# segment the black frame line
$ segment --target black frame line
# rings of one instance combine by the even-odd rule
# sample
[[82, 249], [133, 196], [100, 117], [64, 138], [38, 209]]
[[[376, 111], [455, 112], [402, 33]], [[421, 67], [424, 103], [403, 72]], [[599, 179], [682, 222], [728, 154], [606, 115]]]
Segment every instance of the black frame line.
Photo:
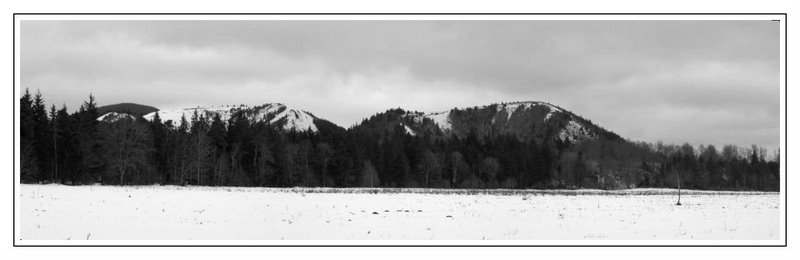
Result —
[[[12, 18], [12, 77], [13, 93], [12, 112], [14, 117], [12, 135], [16, 140], [16, 104], [17, 100], [16, 85], [16, 27], [17, 15], [24, 16], [36, 16], [40, 15], [55, 16], [94, 15], [123, 16], [139, 16], [143, 15], [162, 16], [180, 16], [215, 15], [232, 16], [241, 15], [264, 16], [289, 15], [312, 15], [331, 16], [356, 15], [379, 16], [438, 15], [456, 16], [465, 15], [509, 15], [514, 16], [531, 15], [546, 16], [583, 15], [594, 16], [631, 15], [651, 16], [700, 15], [704, 16], [713, 15], [782, 15], [784, 26], [784, 122], [784, 145], [783, 158], [788, 158], [787, 152], [788, 148], [788, 13], [782, 13], [301, 13], [146, 13], [13, 13]], [[784, 245], [704, 245], [700, 244], [684, 245], [606, 245], [599, 244], [575, 245], [517, 245], [450, 245], [446, 244], [400, 245], [383, 244], [377, 245], [339, 245], [333, 244], [305, 245], [299, 244], [277, 245], [215, 245], [211, 244], [207, 245], [164, 244], [156, 245], [59, 245], [18, 245], [16, 238], [16, 142], [13, 143], [12, 160], [12, 192], [12, 239], [13, 247], [39, 247], [43, 248], [52, 247], [95, 247], [99, 248], [112, 247], [151, 247], [155, 248], [172, 247], [182, 247], [186, 248], [197, 247], [283, 247], [291, 248], [304, 247], [342, 247], [346, 248], [359, 247], [449, 247], [453, 248], [464, 247], [544, 247], [563, 248], [572, 247], [601, 248], [605, 247], [612, 248], [626, 247], [635, 248], [647, 247], [654, 248], [670, 248], [681, 247], [685, 248], [712, 247], [718, 248], [735, 247], [753, 248], [758, 247], [788, 247], [788, 160], [781, 160], [784, 167]]]

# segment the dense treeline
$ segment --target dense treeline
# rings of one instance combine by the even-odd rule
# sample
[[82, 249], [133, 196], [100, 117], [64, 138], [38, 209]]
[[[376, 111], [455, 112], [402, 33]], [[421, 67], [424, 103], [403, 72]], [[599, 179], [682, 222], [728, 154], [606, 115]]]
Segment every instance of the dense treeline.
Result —
[[[746, 149], [727, 144], [720, 150], [713, 146], [700, 146], [698, 150], [688, 144], [680, 146], [603, 139], [587, 140], [578, 143], [522, 141], [513, 136], [505, 135], [489, 138], [471, 132], [464, 138], [438, 138], [408, 135], [401, 125], [391, 131], [378, 127], [354, 127], [347, 130], [332, 126], [321, 127], [318, 133], [284, 131], [263, 121], [251, 122], [244, 111], [235, 111], [225, 123], [218, 114], [209, 118], [196, 114], [179, 122], [163, 122], [157, 115], [151, 122], [138, 117], [99, 121], [96, 102], [91, 95], [75, 113], [69, 114], [66, 107], [46, 109], [42, 93], [30, 94], [27, 90], [20, 100], [20, 159], [22, 183], [107, 184], [159, 184], [223, 186], [316, 187], [412, 187], [457, 188], [587, 188], [614, 189], [644, 187], [676, 187], [679, 181], [684, 188], [726, 190], [779, 190], [779, 156], [767, 161], [765, 150], [754, 146]], [[389, 112], [378, 116], [396, 116]]]

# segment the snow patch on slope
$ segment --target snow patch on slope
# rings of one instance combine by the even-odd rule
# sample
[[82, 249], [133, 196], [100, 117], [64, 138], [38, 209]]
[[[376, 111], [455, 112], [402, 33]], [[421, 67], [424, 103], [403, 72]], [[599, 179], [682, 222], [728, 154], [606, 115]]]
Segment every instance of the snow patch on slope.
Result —
[[[173, 110], [167, 110], [157, 111], [162, 122], [172, 120], [174, 126], [179, 127], [181, 122], [181, 117], [185, 117], [188, 123], [191, 124], [191, 119], [195, 112], [209, 120], [217, 113], [223, 122], [227, 123], [233, 113], [238, 110], [246, 110], [247, 118], [252, 121], [261, 122], [268, 120], [270, 124], [275, 124], [283, 120], [282, 128], [287, 131], [295, 130], [300, 132], [305, 131], [317, 132], [319, 128], [313, 123], [316, 117], [305, 111], [293, 109], [279, 103], [269, 103], [261, 106], [251, 107], [245, 105], [204, 107], [189, 108]], [[144, 116], [145, 119], [152, 121], [156, 112]]]
[[514, 112], [521, 107], [523, 108], [521, 109], [526, 109], [532, 106], [533, 104], [527, 102], [523, 103], [522, 102], [519, 102], [515, 103], [501, 104], [497, 106], [497, 112], [499, 112], [505, 110], [507, 116], [506, 120], [509, 120]]
[[408, 134], [412, 136], [416, 136], [416, 134], [409, 126], [405, 125], [403, 125], [406, 132]]
[[544, 119], [545, 123], [546, 121], [550, 121], [549, 120], [552, 116], [555, 113], [551, 110], [545, 117]]
[[594, 136], [589, 130], [582, 125], [578, 123], [571, 119], [567, 124], [559, 133], [558, 138], [564, 141], [573, 142], [578, 141], [585, 138], [593, 138]]
[[[506, 120], [510, 120], [515, 111], [519, 109], [526, 110], [538, 106], [546, 106], [549, 110], [548, 114], [545, 117], [545, 121], [549, 120], [555, 113], [566, 113], [564, 110], [549, 103], [537, 101], [526, 101], [522, 102], [515, 102], [500, 104], [496, 105], [497, 112], [505, 111], [506, 115]], [[452, 128], [452, 123], [450, 119], [450, 111], [445, 111], [443, 112], [439, 112], [417, 115], [412, 116], [413, 122], [421, 123], [424, 118], [428, 118], [434, 121], [442, 131], [451, 130]], [[485, 109], [491, 105], [476, 107], [478, 109]], [[493, 125], [496, 121], [496, 117], [492, 117]]]
[[309, 114], [304, 112], [291, 109], [287, 109], [279, 115], [274, 118], [269, 122], [272, 124], [276, 123], [279, 119], [285, 119], [286, 121], [283, 126], [284, 130], [308, 131], [317, 132], [318, 130], [316, 126], [313, 122], [315, 118]]
[[449, 116], [450, 118], [450, 111], [446, 111], [444, 112], [432, 113], [424, 115], [424, 117], [426, 117], [430, 119], [436, 123], [442, 131], [449, 130], [453, 127], [452, 126]]
[[[540, 106], [546, 106], [549, 110], [548, 114], [545, 117], [545, 121], [549, 120], [554, 113], [559, 112], [563, 112], [565, 111], [551, 104], [546, 102], [536, 101], [525, 101], [523, 102], [514, 102], [501, 104], [497, 104], [497, 112], [505, 111], [506, 115], [506, 120], [510, 120], [510, 119], [515, 112], [520, 109], [525, 110], [535, 107]], [[495, 121], [494, 117], [492, 123], [494, 123]], [[485, 108], [485, 106], [480, 108]]]
[[136, 118], [132, 115], [125, 113], [109, 112], [101, 116], [96, 119], [97, 121], [114, 122], [115, 122], [121, 119], [125, 118], [133, 120]]
[[557, 107], [547, 103], [544, 103], [548, 106], [549, 110], [548, 114], [546, 115], [544, 120], [547, 121], [557, 112], [560, 113], [565, 113], [565, 111]]

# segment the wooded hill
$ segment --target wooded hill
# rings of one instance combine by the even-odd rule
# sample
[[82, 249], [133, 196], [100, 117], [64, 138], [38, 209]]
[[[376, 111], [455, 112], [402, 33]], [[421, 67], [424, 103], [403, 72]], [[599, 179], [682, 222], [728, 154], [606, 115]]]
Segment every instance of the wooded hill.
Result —
[[47, 109], [41, 93], [31, 95], [27, 90], [20, 100], [20, 174], [22, 183], [107, 184], [139, 185], [156, 184], [229, 186], [308, 187], [420, 187], [443, 188], [585, 188], [616, 189], [646, 187], [676, 187], [679, 178], [682, 188], [720, 190], [779, 190], [779, 155], [768, 161], [765, 149], [754, 146], [748, 148], [726, 145], [720, 148], [712, 146], [670, 145], [628, 141], [571, 112], [543, 102], [521, 102], [497, 104], [430, 114], [394, 109], [379, 113], [348, 130], [320, 119], [315, 132], [290, 130], [248, 116], [248, 108], [233, 108], [225, 121], [219, 114], [196, 113], [180, 118], [184, 122], [162, 121], [157, 112], [150, 121], [137, 114], [132, 117], [108, 117], [102, 121], [97, 120], [101, 115], [92, 96], [75, 113], [69, 114], [66, 107]]

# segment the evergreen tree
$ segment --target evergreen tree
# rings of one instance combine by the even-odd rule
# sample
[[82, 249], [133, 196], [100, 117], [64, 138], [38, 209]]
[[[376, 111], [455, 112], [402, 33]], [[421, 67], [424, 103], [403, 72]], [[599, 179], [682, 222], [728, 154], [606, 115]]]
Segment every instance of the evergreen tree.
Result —
[[167, 126], [163, 124], [163, 123], [158, 112], [156, 110], [150, 125], [150, 131], [152, 134], [152, 143], [154, 144], [153, 151], [153, 162], [154, 170], [157, 174], [158, 178], [157, 182], [161, 184], [167, 184], [168, 166], [168, 155]]
[[71, 184], [81, 183], [80, 176], [81, 160], [80, 145], [78, 137], [78, 124], [75, 116], [69, 114], [65, 104], [56, 113], [54, 121], [55, 129], [57, 129], [56, 142], [57, 167], [59, 179], [63, 182]]
[[65, 127], [59, 124], [62, 122], [59, 122], [57, 112], [55, 106], [56, 105], [52, 105], [50, 111], [51, 127], [52, 143], [52, 152], [53, 156], [52, 169], [52, 173], [53, 175], [51, 181], [53, 182], [60, 183], [61, 181], [59, 175], [59, 161], [58, 157], [59, 149], [58, 143], [59, 145], [60, 136], [63, 132], [62, 128]]
[[101, 149], [100, 136], [98, 131], [97, 110], [97, 106], [93, 95], [89, 95], [89, 100], [84, 102], [78, 112], [79, 116], [78, 128], [79, 150], [82, 158], [79, 176], [80, 181], [84, 183], [91, 183], [97, 181], [103, 169], [104, 163], [101, 153]]
[[189, 175], [192, 169], [192, 153], [191, 136], [189, 132], [189, 124], [185, 116], [182, 115], [181, 120], [174, 135], [174, 145], [173, 149], [174, 159], [174, 167], [173, 182], [174, 182], [180, 185], [184, 185], [188, 184]]
[[212, 146], [212, 157], [214, 162], [216, 162], [213, 167], [213, 183], [218, 186], [222, 184], [222, 181], [228, 168], [227, 163], [227, 155], [222, 154], [227, 150], [226, 135], [226, 129], [225, 124], [218, 113], [213, 114], [209, 131], [208, 136]]
[[31, 183], [39, 181], [39, 167], [40, 163], [35, 148], [36, 139], [34, 135], [34, 127], [35, 123], [33, 115], [33, 111], [32, 107], [33, 101], [28, 89], [26, 89], [20, 100], [20, 174], [22, 183]]
[[48, 118], [48, 115], [41, 92], [37, 91], [33, 98], [33, 102], [31, 107], [33, 130], [33, 146], [38, 162], [37, 168], [39, 169], [39, 175], [35, 178], [40, 181], [47, 180], [52, 180], [53, 176], [52, 175], [53, 166], [52, 162], [53, 146], [51, 130], [51, 125]]

